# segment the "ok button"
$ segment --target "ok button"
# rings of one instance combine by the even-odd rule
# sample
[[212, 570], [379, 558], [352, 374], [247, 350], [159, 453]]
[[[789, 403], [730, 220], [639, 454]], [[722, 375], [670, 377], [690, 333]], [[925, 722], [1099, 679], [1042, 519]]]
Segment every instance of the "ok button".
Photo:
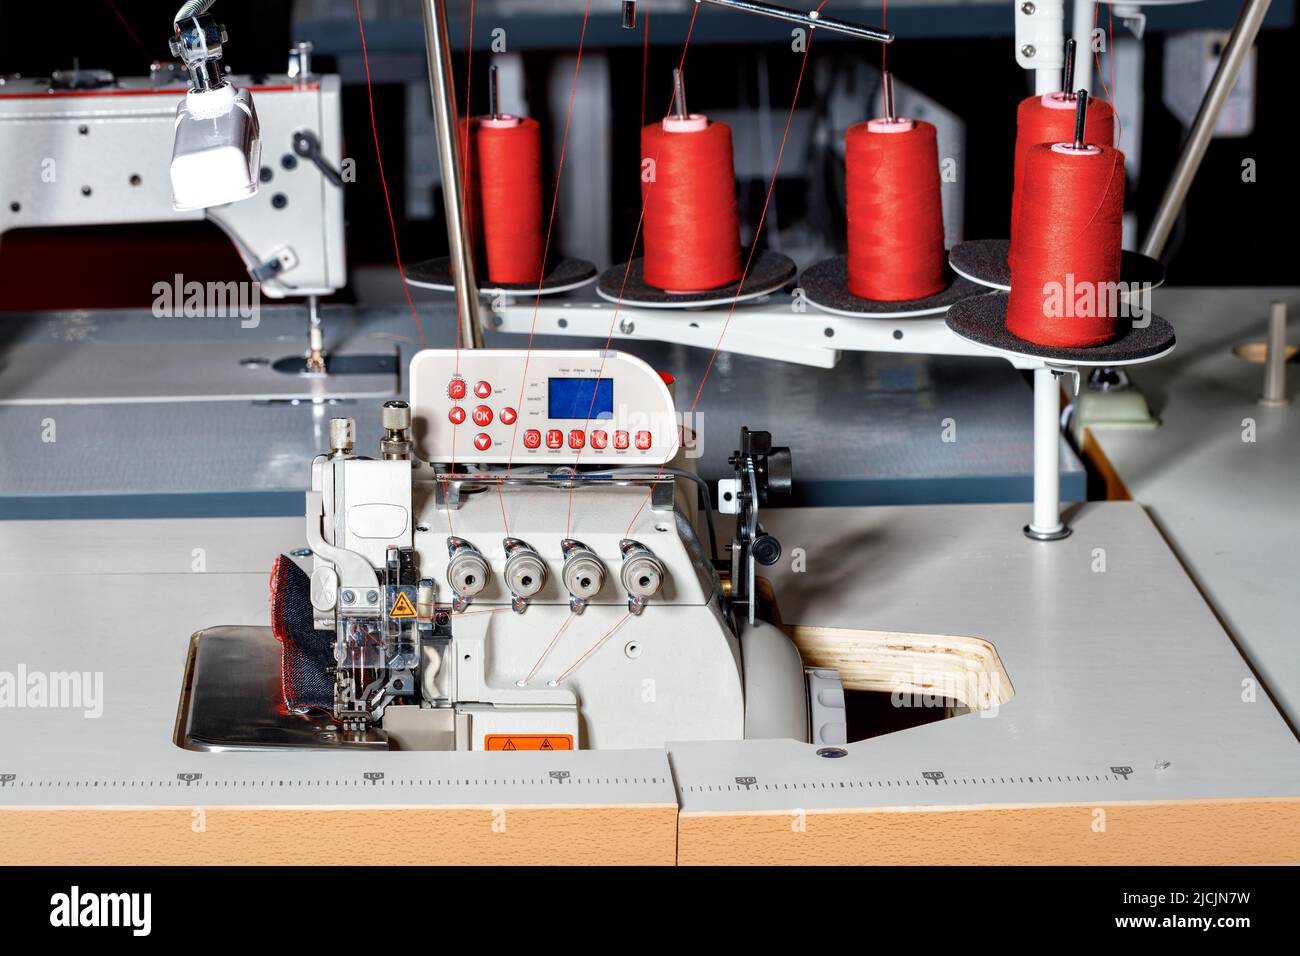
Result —
[[476, 425], [480, 427], [484, 427], [490, 424], [493, 419], [493, 412], [487, 405], [478, 405], [473, 412], [473, 420]]

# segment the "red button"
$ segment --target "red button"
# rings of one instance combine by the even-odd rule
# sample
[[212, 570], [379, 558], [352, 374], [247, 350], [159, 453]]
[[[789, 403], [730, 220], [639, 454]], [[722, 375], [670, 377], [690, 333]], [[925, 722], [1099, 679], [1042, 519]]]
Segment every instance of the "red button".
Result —
[[584, 447], [585, 443], [585, 433], [581, 430], [570, 430], [568, 438], [568, 444], [571, 449], [580, 449]]
[[539, 447], [541, 443], [541, 432], [535, 429], [530, 429], [525, 432], [524, 439], [524, 443], [526, 448], [534, 449]]
[[486, 381], [478, 381], [474, 387], [474, 394], [480, 398], [486, 398], [490, 396], [492, 392], [492, 386]]
[[473, 420], [475, 424], [481, 427], [485, 427], [491, 423], [493, 419], [493, 413], [489, 406], [481, 405], [475, 408], [473, 412]]
[[562, 447], [563, 443], [563, 433], [559, 430], [553, 429], [547, 431], [546, 440], [547, 447], [551, 449], [558, 449]]
[[458, 425], [465, 421], [466, 414], [464, 408], [458, 406], [454, 406], [449, 410], [448, 417], [451, 423]]
[[492, 442], [490, 436], [484, 433], [480, 433], [475, 437], [474, 442], [476, 448], [481, 451], [485, 451], [491, 446]]
[[457, 378], [450, 381], [448, 388], [448, 393], [451, 398], [458, 400], [463, 398], [466, 394], [466, 383], [461, 379]]
[[517, 415], [515, 409], [510, 407], [506, 407], [501, 409], [498, 417], [503, 424], [510, 425], [515, 422]]
[[606, 447], [608, 442], [608, 434], [604, 431], [598, 430], [591, 433], [591, 444], [593, 448], [602, 449]]
[[640, 450], [648, 450], [651, 446], [651, 433], [647, 431], [638, 431], [635, 440], [636, 447]]
[[614, 439], [614, 447], [617, 449], [627, 449], [629, 446], [629, 434], [625, 431], [616, 431]]

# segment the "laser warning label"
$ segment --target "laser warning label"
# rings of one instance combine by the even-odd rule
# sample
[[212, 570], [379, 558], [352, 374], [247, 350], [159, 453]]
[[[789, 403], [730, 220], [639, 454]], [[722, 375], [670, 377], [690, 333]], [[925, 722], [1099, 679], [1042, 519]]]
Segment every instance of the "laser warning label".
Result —
[[399, 592], [396, 597], [389, 612], [390, 619], [396, 619], [413, 618], [417, 617], [415, 609], [410, 600], [405, 593]]
[[574, 750], [573, 736], [566, 734], [496, 734], [484, 736], [484, 749], [488, 751], [547, 751]]

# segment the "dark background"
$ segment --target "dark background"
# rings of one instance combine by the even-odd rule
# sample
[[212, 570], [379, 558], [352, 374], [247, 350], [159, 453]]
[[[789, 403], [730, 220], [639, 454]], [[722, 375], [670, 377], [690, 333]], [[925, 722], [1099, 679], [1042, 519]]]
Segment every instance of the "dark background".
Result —
[[[1293, 285], [1296, 244], [1289, 230], [1298, 208], [1292, 153], [1295, 110], [1292, 62], [1299, 52], [1295, 25], [1265, 30], [1258, 39], [1256, 129], [1248, 138], [1213, 140], [1165, 254], [1171, 285]], [[171, 274], [170, 258], [189, 263], [200, 248], [215, 270], [240, 278], [243, 266], [213, 226], [193, 224], [11, 232], [0, 241], [0, 310], [148, 304], [125, 300], [147, 285], [121, 282], [123, 258], [147, 260], [152, 274]], [[902, 41], [891, 47], [889, 65], [896, 75], [967, 119], [965, 236], [972, 238], [1007, 234], [1016, 103], [1027, 94], [1027, 73], [1011, 67], [1007, 35], [910, 40], [899, 28]], [[74, 61], [125, 76], [147, 74], [150, 59], [168, 60], [167, 38], [177, 0], [83, 0], [58, 7], [0, 0], [0, 73], [40, 76]], [[348, 249], [352, 265], [392, 263], [392, 243], [377, 174], [365, 86], [349, 83], [344, 92], [345, 154], [357, 160], [357, 181], [347, 186]], [[232, 35], [225, 62], [237, 73], [282, 72], [292, 37], [289, 0], [223, 1], [213, 10]], [[1142, 179], [1135, 206], [1143, 236], [1182, 144], [1183, 130], [1161, 101], [1162, 43], [1159, 33], [1147, 34]], [[710, 109], [742, 108], [757, 101], [752, 65], [756, 45], [711, 45], [706, 34], [693, 40], [687, 64], [693, 90], [706, 90]], [[792, 141], [786, 162], [800, 149], [817, 174], [801, 183], [781, 182], [776, 200], [783, 225], [807, 219], [826, 235], [842, 233], [842, 216], [833, 189], [839, 160]], [[638, 42], [611, 57], [611, 79], [620, 108], [614, 123], [614, 160], [617, 168], [636, 168], [643, 56]], [[375, 109], [394, 210], [400, 217], [405, 204], [404, 84], [379, 84], [375, 90]], [[773, 109], [785, 113], [800, 58], [789, 54], [789, 33], [777, 29], [768, 52]], [[621, 256], [631, 240], [639, 209], [638, 183], [629, 177], [614, 177], [613, 249]], [[446, 250], [439, 220], [398, 224], [403, 259], [411, 262]], [[666, 78], [679, 57], [682, 31], [661, 23], [651, 33], [649, 77]], [[818, 60], [843, 61], [858, 48], [819, 39], [813, 46], [800, 104], [819, 108], [812, 77]], [[571, 46], [526, 52], [529, 89], [541, 90], [550, 60], [573, 52], [579, 23], [575, 16]], [[452, 44], [464, 47], [463, 3], [450, 0]], [[751, 223], [762, 203], [763, 183], [751, 183], [741, 201]], [[647, 112], [659, 114], [670, 90], [652, 78]], [[1258, 182], [1242, 183], [1240, 162], [1256, 158]], [[563, 127], [563, 117], [543, 113], [536, 117], [553, 136]], [[484, 40], [493, 20], [479, 13], [475, 45]], [[315, 70], [328, 73], [337, 66], [328, 56], [316, 56]], [[487, 84], [474, 84], [476, 111]], [[384, 24], [367, 20], [368, 32], [380, 33]], [[465, 62], [458, 56], [457, 77], [464, 77]]]

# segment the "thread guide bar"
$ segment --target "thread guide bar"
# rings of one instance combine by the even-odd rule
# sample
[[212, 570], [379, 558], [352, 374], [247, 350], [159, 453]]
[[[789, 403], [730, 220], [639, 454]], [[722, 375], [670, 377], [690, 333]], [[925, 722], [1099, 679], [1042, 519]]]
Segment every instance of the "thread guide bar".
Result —
[[888, 31], [833, 17], [824, 17], [816, 10], [804, 12], [756, 0], [694, 0], [697, 4], [704, 3], [790, 22], [802, 24], [814, 29], [824, 29], [854, 37], [888, 44], [893, 42], [894, 34]]
[[[694, 0], [697, 4], [706, 3], [805, 25], [814, 29], [818, 28], [887, 44], [894, 42], [894, 36], [891, 32], [832, 17], [823, 17], [818, 10], [805, 12], [755, 0]], [[621, 25], [623, 29], [636, 29], [636, 0], [622, 0]]]

